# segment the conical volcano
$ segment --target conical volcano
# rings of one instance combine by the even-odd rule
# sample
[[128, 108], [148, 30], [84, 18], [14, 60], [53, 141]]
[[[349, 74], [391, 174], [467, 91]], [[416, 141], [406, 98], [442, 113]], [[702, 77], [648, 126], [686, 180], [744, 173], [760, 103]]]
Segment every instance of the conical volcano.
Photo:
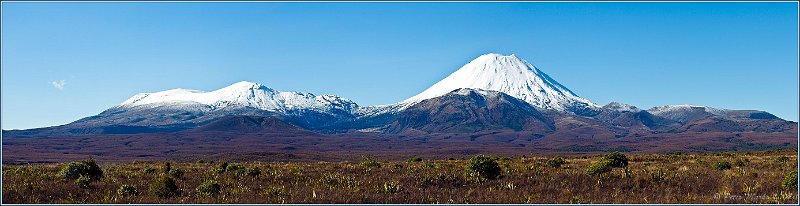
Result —
[[501, 92], [522, 100], [538, 108], [547, 109], [565, 112], [580, 113], [598, 108], [596, 104], [580, 97], [526, 61], [514, 55], [505, 56], [501, 54], [491, 53], [478, 57], [421, 93], [402, 102], [406, 104], [414, 104], [424, 100], [441, 96], [455, 90], [463, 88], [488, 90]]

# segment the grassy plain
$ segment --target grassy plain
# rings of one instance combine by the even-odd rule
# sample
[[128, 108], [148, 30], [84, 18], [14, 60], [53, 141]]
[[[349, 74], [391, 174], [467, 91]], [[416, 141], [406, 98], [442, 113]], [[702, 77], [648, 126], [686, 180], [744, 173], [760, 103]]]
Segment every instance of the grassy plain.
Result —
[[[492, 179], [470, 178], [466, 170], [469, 159], [430, 160], [410, 157], [408, 161], [384, 162], [368, 158], [360, 162], [251, 162], [227, 163], [206, 161], [190, 162], [170, 162], [136, 161], [128, 163], [98, 163], [103, 172], [101, 176], [64, 177], [62, 170], [68, 164], [16, 165], [3, 165], [2, 170], [2, 203], [794, 203], [799, 202], [796, 184], [797, 166], [797, 151], [769, 151], [746, 153], [666, 154], [626, 155], [629, 161], [627, 167], [614, 168], [603, 174], [588, 174], [587, 167], [599, 161], [599, 156], [563, 156], [564, 162], [555, 160], [555, 156], [537, 156], [493, 157], [501, 170], [499, 177]], [[794, 185], [783, 183], [794, 172]], [[169, 191], [171, 187], [166, 179], [174, 181], [174, 191]]]

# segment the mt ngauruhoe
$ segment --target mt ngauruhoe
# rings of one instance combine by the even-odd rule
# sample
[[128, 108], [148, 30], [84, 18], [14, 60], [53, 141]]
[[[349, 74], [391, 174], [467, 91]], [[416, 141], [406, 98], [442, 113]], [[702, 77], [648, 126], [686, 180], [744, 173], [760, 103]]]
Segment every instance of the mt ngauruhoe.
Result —
[[199, 127], [229, 116], [251, 116], [272, 117], [308, 130], [324, 133], [394, 133], [421, 132], [425, 133], [472, 132], [497, 130], [530, 131], [545, 136], [579, 128], [592, 128], [582, 133], [609, 134], [618, 138], [634, 134], [677, 133], [689, 131], [724, 132], [779, 132], [795, 130], [795, 123], [782, 120], [768, 113], [760, 111], [715, 109], [710, 107], [685, 105], [664, 106], [643, 110], [631, 105], [616, 103], [600, 106], [580, 97], [572, 91], [526, 61], [514, 55], [507, 56], [491, 53], [478, 57], [424, 91], [399, 103], [379, 106], [361, 106], [351, 100], [333, 95], [317, 95], [308, 93], [276, 91], [264, 85], [244, 81], [210, 92], [186, 89], [175, 89], [152, 93], [137, 94], [120, 104], [97, 115], [81, 119], [67, 125], [27, 130], [5, 131], [4, 135], [19, 136], [40, 136], [82, 134], [125, 134], [159, 132], [179, 132]]
[[401, 102], [405, 104], [414, 104], [424, 100], [442, 96], [455, 90], [463, 88], [487, 90], [501, 92], [524, 101], [535, 107], [563, 112], [571, 112], [591, 110], [596, 110], [598, 106], [587, 100], [579, 97], [571, 91], [526, 61], [519, 58], [515, 55], [505, 56], [493, 53], [481, 56], [462, 67], [458, 70], [421, 93]]

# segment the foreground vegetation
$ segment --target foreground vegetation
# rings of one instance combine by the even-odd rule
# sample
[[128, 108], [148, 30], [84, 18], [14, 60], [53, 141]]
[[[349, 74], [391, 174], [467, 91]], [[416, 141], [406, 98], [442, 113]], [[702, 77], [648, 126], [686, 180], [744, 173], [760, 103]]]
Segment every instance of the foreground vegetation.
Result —
[[53, 165], [3, 166], [2, 185], [3, 203], [794, 203], [798, 203], [797, 182], [797, 151], [770, 151], [751, 153], [675, 154], [629, 155], [617, 153], [593, 156], [567, 157], [499, 157], [478, 155], [470, 159], [428, 160], [414, 156], [405, 161], [383, 162], [368, 157], [358, 162], [282, 163], [273, 162], [248, 162], [236, 163], [199, 161], [192, 163], [158, 162], [135, 162], [124, 164], [97, 164], [92, 160]]

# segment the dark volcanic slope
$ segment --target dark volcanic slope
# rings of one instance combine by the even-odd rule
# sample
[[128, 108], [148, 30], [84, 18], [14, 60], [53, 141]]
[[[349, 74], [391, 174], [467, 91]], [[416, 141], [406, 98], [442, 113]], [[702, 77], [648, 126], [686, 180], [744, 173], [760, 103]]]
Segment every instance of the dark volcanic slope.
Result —
[[387, 130], [391, 133], [397, 133], [412, 130], [418, 130], [428, 132], [473, 132], [489, 130], [526, 130], [543, 132], [552, 132], [555, 128], [554, 123], [529, 104], [500, 92], [470, 89], [458, 89], [443, 96], [426, 100], [414, 105], [399, 113], [395, 121], [391, 123]]
[[221, 118], [218, 120], [203, 126], [191, 130], [188, 132], [226, 132], [249, 133], [286, 133], [309, 132], [309, 131], [294, 125], [284, 122], [284, 121], [274, 117], [250, 116], [230, 116]]
[[328, 135], [283, 132], [279, 133], [190, 132], [137, 134], [93, 135], [17, 138], [3, 138], [3, 164], [15, 164], [60, 162], [84, 159], [90, 156], [102, 162], [127, 162], [135, 160], [162, 160], [185, 161], [209, 160], [248, 161], [325, 161], [358, 160], [363, 155], [372, 155], [381, 159], [402, 160], [414, 155], [430, 158], [468, 157], [477, 154], [510, 155], [552, 154], [565, 155], [605, 153], [611, 151], [623, 151], [627, 153], [652, 153], [741, 151], [797, 148], [797, 132], [775, 133], [688, 132], [682, 133], [644, 134], [640, 136], [612, 137], [602, 137], [601, 133], [594, 135], [578, 135], [582, 132], [595, 132], [592, 127], [580, 127], [574, 129], [556, 132], [545, 136], [528, 131], [502, 131], [467, 133], [434, 133], [422, 135], [398, 134], [350, 134]]

